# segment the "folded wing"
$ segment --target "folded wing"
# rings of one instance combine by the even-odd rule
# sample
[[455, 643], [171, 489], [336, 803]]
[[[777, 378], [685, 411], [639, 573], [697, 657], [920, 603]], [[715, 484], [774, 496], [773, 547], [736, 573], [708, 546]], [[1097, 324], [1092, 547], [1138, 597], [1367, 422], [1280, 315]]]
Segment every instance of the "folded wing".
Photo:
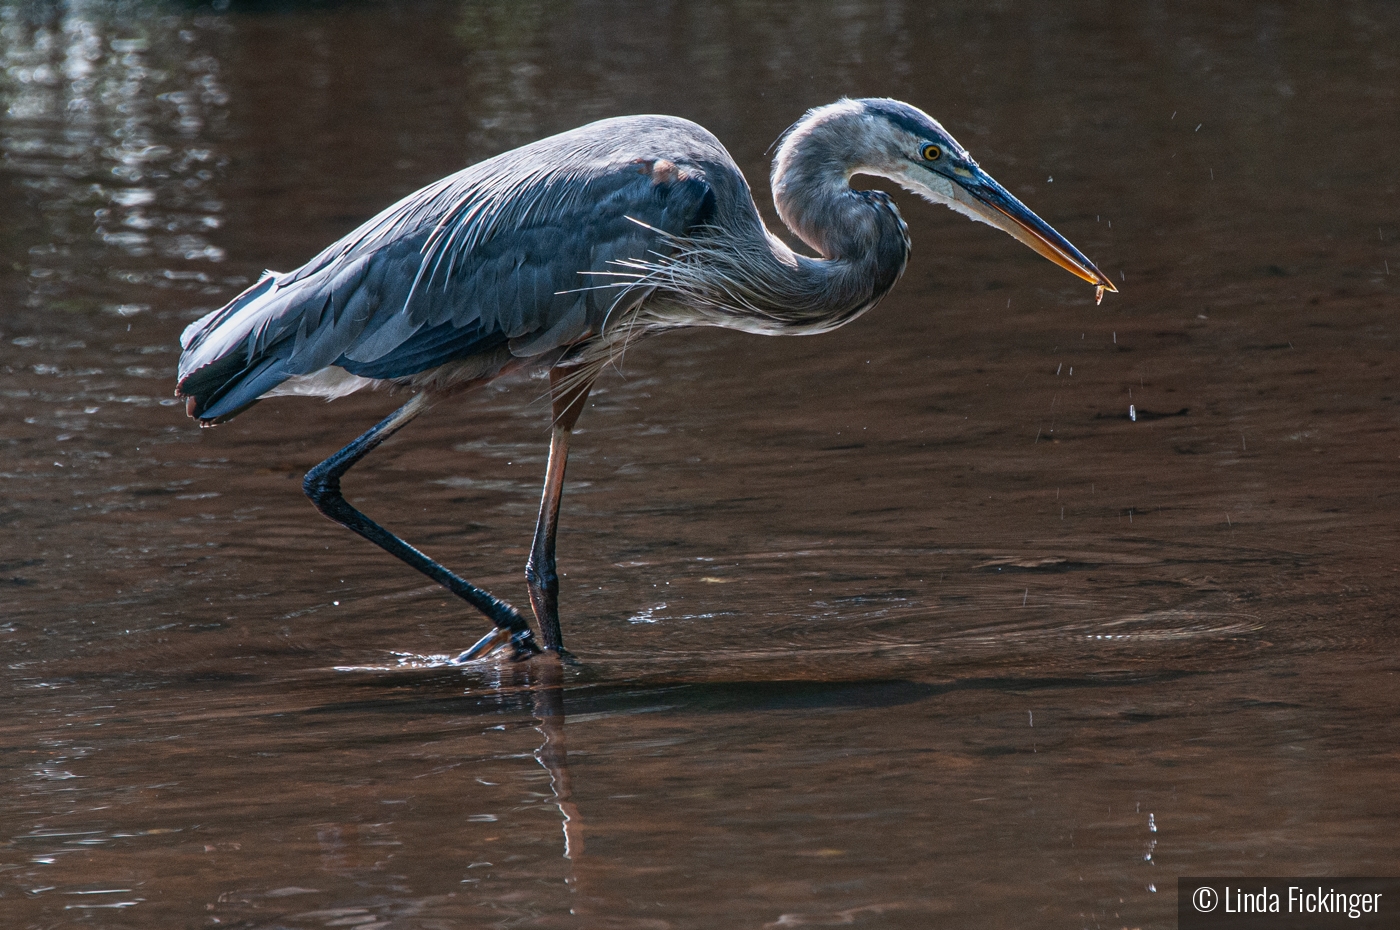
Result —
[[207, 422], [229, 418], [290, 379], [309, 379], [329, 369], [369, 381], [403, 379], [473, 356], [532, 358], [596, 336], [619, 291], [605, 285], [618, 262], [671, 253], [671, 236], [682, 236], [710, 221], [715, 200], [704, 165], [728, 162], [728, 156], [709, 133], [689, 122], [665, 117], [629, 117], [592, 124], [480, 163], [418, 191], [372, 219], [292, 273], [269, 273], [223, 308], [193, 323], [183, 334], [177, 393], [187, 398], [189, 414]]

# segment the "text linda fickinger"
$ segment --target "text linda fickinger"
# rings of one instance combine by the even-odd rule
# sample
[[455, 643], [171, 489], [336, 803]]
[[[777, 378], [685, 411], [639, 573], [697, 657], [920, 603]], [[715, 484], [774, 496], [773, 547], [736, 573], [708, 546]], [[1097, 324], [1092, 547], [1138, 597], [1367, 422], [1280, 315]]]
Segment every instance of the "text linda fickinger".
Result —
[[1328, 914], [1344, 915], [1351, 918], [1378, 913], [1382, 893], [1344, 893], [1318, 886], [1313, 889], [1290, 885], [1284, 892], [1272, 891], [1266, 886], [1254, 893], [1227, 886], [1224, 890], [1222, 905], [1225, 913], [1240, 914], [1249, 913]]

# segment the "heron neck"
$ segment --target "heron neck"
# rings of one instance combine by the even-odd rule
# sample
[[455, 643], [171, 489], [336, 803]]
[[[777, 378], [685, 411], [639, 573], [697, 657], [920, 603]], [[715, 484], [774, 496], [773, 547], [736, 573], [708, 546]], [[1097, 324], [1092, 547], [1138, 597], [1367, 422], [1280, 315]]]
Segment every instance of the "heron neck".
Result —
[[776, 211], [790, 230], [821, 257], [816, 259], [793, 255], [797, 274], [806, 281], [804, 289], [824, 295], [824, 329], [835, 328], [871, 308], [895, 284], [905, 268], [910, 250], [907, 228], [890, 197], [880, 191], [855, 191], [849, 185], [850, 171], [842, 161], [824, 158], [798, 145], [781, 153], [775, 162], [772, 183]]
[[[668, 259], [632, 263], [639, 272], [635, 286], [646, 288], [648, 297], [610, 320], [603, 341], [609, 354], [637, 335], [682, 327], [714, 326], [767, 335], [803, 335], [828, 331], [846, 323], [873, 307], [901, 276], [909, 255], [908, 231], [889, 197], [881, 192], [851, 190], [846, 169], [792, 158], [787, 144], [775, 164], [773, 187], [779, 216], [819, 257], [797, 254], [765, 228], [741, 175], [733, 171], [736, 188], [719, 195], [720, 217]], [[716, 184], [732, 176], [716, 171]]]

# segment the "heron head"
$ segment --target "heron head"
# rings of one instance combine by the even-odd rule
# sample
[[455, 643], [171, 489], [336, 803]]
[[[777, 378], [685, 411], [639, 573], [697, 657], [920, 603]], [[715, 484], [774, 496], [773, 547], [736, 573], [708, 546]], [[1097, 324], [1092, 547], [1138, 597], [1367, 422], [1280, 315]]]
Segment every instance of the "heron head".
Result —
[[885, 177], [932, 202], [939, 203], [969, 217], [1001, 229], [1056, 264], [1103, 290], [1117, 291], [1112, 283], [1086, 256], [979, 167], [975, 160], [938, 122], [916, 107], [893, 99], [871, 98], [843, 101], [809, 112], [789, 133], [782, 148], [789, 149], [799, 136], [826, 137], [828, 154], [844, 163], [846, 180], [857, 173]]

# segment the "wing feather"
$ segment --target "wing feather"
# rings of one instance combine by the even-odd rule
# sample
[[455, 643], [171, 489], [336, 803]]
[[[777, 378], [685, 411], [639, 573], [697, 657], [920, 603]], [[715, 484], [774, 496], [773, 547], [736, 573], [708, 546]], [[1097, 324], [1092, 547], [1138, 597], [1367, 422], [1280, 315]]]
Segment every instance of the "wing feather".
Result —
[[192, 415], [208, 420], [227, 418], [257, 400], [286, 378], [313, 374], [332, 365], [370, 379], [400, 379], [507, 344], [515, 358], [541, 355], [598, 333], [616, 295], [589, 276], [670, 248], [669, 239], [710, 221], [716, 199], [711, 181], [717, 172], [743, 179], [716, 139], [694, 123], [668, 117], [629, 117], [596, 123], [498, 156], [423, 188], [378, 215], [289, 274], [269, 273], [223, 308], [190, 325], [183, 335], [178, 394], [193, 398]]

